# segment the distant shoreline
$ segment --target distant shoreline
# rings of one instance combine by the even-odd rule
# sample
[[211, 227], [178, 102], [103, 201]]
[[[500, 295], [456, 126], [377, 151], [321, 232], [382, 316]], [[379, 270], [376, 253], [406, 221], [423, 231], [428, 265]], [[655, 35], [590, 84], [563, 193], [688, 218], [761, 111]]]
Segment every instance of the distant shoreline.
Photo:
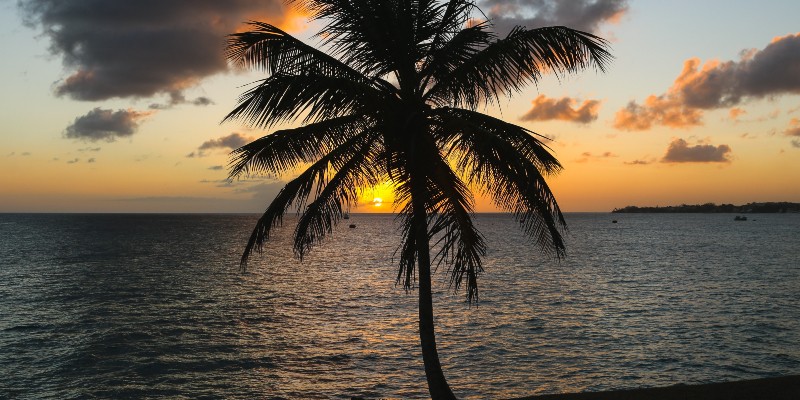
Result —
[[676, 385], [667, 387], [580, 393], [546, 395], [526, 397], [517, 400], [637, 400], [641, 399], [656, 400], [748, 400], [756, 399], [773, 400], [796, 400], [800, 391], [800, 375], [718, 383], [694, 385]]
[[611, 213], [800, 213], [800, 203], [782, 202], [768, 202], [754, 203], [756, 202], [742, 205], [708, 203], [695, 205], [683, 205], [661, 207], [657, 206], [653, 207], [647, 207], [629, 206], [622, 208], [615, 208]]

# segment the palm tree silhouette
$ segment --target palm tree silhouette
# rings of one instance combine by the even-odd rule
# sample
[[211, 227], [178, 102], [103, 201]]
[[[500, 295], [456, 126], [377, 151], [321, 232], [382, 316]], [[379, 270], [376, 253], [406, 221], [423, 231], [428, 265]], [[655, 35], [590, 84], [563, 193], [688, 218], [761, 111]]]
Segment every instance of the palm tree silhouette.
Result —
[[[263, 70], [267, 76], [247, 90], [225, 120], [240, 120], [263, 130], [300, 119], [300, 127], [277, 130], [232, 152], [230, 178], [257, 173], [281, 175], [304, 165], [308, 168], [286, 184], [259, 219], [246, 246], [240, 265], [244, 268], [252, 251], [259, 251], [292, 205], [299, 213], [294, 239], [294, 251], [301, 259], [358, 202], [360, 191], [386, 181], [393, 182], [402, 229], [397, 282], [409, 291], [417, 281], [419, 293], [419, 331], [426, 376], [432, 399], [455, 399], [441, 369], [435, 341], [431, 286], [431, 266], [443, 264], [448, 267], [450, 284], [456, 290], [465, 285], [468, 301], [478, 300], [477, 278], [485, 250], [484, 239], [472, 222], [473, 189], [489, 195], [497, 206], [512, 213], [522, 228], [548, 255], [563, 256], [565, 248], [561, 233], [567, 224], [544, 178], [562, 169], [539, 134], [477, 111], [538, 81], [545, 72], [560, 76], [592, 66], [602, 71], [611, 57], [605, 40], [591, 34], [562, 27], [528, 29], [519, 26], [502, 38], [493, 32], [490, 22], [474, 18], [483, 15], [472, 0], [299, 0], [290, 2], [324, 25], [318, 35], [322, 50], [306, 44], [271, 24], [250, 21], [251, 31], [229, 35], [227, 58], [242, 67]], [[431, 257], [432, 240], [439, 250]]]

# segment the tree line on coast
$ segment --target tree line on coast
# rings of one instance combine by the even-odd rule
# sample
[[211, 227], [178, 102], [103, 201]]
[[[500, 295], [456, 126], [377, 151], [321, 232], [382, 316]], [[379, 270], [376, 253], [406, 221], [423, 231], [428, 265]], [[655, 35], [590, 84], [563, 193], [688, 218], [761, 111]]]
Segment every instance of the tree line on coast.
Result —
[[621, 208], [615, 208], [611, 213], [800, 213], [800, 203], [784, 202], [754, 202], [741, 205], [707, 203], [703, 204], [691, 205], [684, 204], [673, 206], [659, 207], [661, 206], [649, 207], [628, 206]]

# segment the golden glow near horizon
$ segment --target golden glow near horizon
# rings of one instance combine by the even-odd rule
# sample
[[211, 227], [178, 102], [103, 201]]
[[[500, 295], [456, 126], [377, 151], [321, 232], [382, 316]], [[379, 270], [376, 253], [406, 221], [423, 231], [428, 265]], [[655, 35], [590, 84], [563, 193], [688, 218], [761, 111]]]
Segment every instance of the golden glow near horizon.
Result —
[[[605, 74], [588, 71], [558, 79], [549, 75], [532, 87], [482, 111], [553, 138], [547, 142], [565, 169], [548, 181], [563, 211], [605, 211], [629, 205], [647, 206], [713, 202], [739, 204], [754, 201], [800, 201], [800, 37], [794, 16], [800, 14], [800, 1], [773, 2], [768, 10], [751, 2], [630, 2], [627, 11], [599, 24], [596, 33], [611, 40], [615, 60]], [[135, 71], [150, 71], [114, 81], [120, 85], [83, 87], [77, 79], [96, 66], [98, 74], [115, 74], [118, 59], [86, 58], [111, 53], [124, 57], [129, 53], [103, 47], [93, 47], [65, 65], [63, 53], [53, 53], [52, 33], [74, 33], [81, 46], [103, 46], [108, 41], [92, 41], [92, 33], [76, 20], [60, 21], [59, 31], [25, 26], [16, 2], [0, 3], [0, 44], [12, 56], [3, 62], [0, 155], [0, 212], [262, 212], [290, 176], [226, 180], [230, 149], [269, 132], [253, 131], [234, 122], [220, 124], [246, 85], [263, 77], [260, 73], [227, 70], [221, 56], [202, 57], [219, 46], [191, 43], [196, 53], [179, 54], [199, 59], [182, 70], [158, 63], [159, 57], [130, 59]], [[177, 29], [196, 18], [222, 33], [241, 28], [235, 21], [262, 19], [299, 32], [305, 26], [296, 12], [244, 4], [221, 6], [205, 2], [197, 12], [175, 21]], [[354, 212], [391, 212], [399, 210], [390, 183], [364, 189]], [[489, 199], [476, 195], [475, 211], [496, 211]], [[298, 33], [306, 42], [319, 25]], [[727, 28], [733, 25], [749, 27], [735, 32]], [[86, 14], [86, 22], [102, 16]], [[131, 35], [123, 23], [120, 34]], [[106, 130], [90, 129], [100, 122]], [[132, 78], [144, 80], [136, 87]]]

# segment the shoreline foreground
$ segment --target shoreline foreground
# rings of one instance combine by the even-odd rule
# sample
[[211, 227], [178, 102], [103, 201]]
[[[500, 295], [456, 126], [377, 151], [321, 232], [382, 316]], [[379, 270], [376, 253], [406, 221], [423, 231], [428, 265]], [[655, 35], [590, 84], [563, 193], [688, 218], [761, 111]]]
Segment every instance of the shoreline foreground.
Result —
[[516, 400], [642, 400], [782, 400], [795, 400], [800, 399], [800, 375], [789, 376], [717, 383], [690, 385], [681, 384], [665, 387], [578, 393], [554, 394], [525, 397]]

